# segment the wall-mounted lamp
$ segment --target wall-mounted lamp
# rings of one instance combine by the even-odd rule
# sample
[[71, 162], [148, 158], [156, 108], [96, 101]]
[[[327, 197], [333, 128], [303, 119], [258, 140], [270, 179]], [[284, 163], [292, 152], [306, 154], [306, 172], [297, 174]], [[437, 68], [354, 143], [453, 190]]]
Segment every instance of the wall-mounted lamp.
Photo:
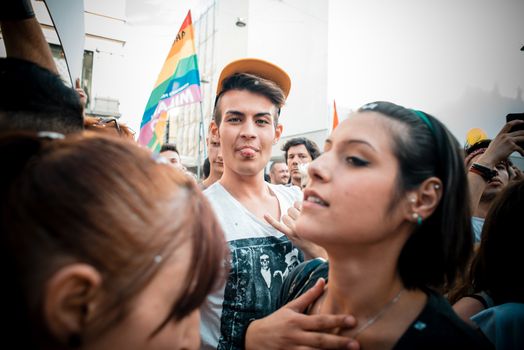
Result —
[[247, 24], [245, 19], [240, 17], [237, 17], [237, 19], [235, 23], [236, 26], [242, 28], [246, 26], [246, 24]]

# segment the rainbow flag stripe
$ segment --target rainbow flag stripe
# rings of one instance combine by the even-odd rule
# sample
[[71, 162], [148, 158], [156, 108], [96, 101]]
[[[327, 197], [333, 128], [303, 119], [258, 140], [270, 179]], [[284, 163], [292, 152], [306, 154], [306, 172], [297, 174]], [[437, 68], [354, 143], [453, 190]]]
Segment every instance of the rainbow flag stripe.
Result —
[[201, 101], [200, 78], [198, 67], [197, 56], [195, 50], [191, 12], [189, 11], [178, 33], [162, 68], [146, 106], [142, 119], [138, 141], [140, 144], [148, 147], [154, 152], [159, 152], [163, 139], [167, 121], [168, 111], [173, 108]]

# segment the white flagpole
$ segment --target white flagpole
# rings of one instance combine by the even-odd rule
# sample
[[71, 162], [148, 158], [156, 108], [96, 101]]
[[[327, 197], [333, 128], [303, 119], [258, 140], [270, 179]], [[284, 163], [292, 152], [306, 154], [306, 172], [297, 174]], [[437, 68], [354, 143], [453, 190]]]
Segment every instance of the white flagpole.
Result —
[[204, 124], [203, 105], [201, 100], [200, 102], [200, 116], [199, 129], [198, 148], [198, 152], [197, 163], [198, 161], [197, 170], [197, 177], [200, 181], [201, 173], [202, 162], [201, 145], [203, 140], [203, 144], [204, 160], [207, 156], [206, 142]]

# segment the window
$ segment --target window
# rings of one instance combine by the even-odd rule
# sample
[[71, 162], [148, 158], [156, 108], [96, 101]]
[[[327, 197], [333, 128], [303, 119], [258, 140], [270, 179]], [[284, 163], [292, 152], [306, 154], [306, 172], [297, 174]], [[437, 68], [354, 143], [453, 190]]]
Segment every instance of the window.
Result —
[[[92, 102], [91, 92], [92, 84], [93, 58], [93, 52], [85, 50], [84, 53], [82, 70], [81, 85], [82, 89], [85, 91], [87, 96], [86, 109], [89, 110]], [[68, 73], [67, 66], [62, 48], [60, 45], [50, 44], [51, 51], [57, 67], [59, 73], [62, 79], [67, 86], [71, 86]]]

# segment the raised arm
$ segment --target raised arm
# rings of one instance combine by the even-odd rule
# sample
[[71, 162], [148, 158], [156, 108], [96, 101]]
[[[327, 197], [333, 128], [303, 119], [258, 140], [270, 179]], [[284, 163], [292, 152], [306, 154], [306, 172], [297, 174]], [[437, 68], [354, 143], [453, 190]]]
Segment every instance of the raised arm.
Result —
[[[524, 155], [524, 151], [517, 143], [524, 143], [524, 131], [511, 131], [512, 127], [520, 124], [524, 124], [524, 121], [516, 120], [506, 123], [492, 142], [489, 145], [487, 150], [474, 162], [494, 170], [501, 161], [507, 160], [510, 154], [516, 151], [523, 155]], [[477, 173], [468, 171], [468, 178], [470, 194], [471, 206], [474, 216], [478, 210], [481, 197], [486, 187], [487, 183], [482, 176]]]
[[48, 44], [44, 36], [41, 28], [34, 14], [30, 0], [5, 0], [0, 2], [0, 23], [3, 37], [6, 49], [7, 57], [23, 59], [34, 63], [49, 70], [54, 73], [59, 74], [54, 61]]

